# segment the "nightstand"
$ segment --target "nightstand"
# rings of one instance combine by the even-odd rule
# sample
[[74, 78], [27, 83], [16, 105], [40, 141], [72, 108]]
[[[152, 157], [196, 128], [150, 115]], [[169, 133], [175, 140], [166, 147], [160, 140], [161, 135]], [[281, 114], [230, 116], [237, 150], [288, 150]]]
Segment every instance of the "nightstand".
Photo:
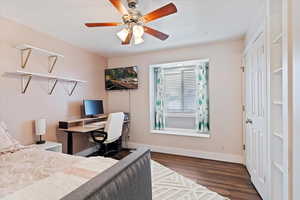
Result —
[[31, 146], [41, 150], [51, 151], [58, 152], [62, 153], [62, 144], [60, 143], [52, 142], [48, 141], [47, 140], [45, 144], [36, 145], [38, 144], [29, 145]]

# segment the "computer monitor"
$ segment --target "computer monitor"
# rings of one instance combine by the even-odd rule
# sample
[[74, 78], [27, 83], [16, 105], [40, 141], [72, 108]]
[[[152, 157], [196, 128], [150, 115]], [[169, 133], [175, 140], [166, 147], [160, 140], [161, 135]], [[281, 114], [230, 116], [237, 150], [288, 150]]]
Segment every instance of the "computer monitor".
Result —
[[92, 117], [103, 114], [104, 113], [103, 108], [103, 101], [101, 100], [85, 100], [83, 101], [84, 115], [87, 117]]

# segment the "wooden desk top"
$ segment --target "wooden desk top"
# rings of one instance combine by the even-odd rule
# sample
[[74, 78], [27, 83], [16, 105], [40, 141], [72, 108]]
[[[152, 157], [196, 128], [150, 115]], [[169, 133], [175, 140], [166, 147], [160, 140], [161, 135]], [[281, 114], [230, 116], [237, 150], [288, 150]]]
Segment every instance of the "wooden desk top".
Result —
[[101, 115], [95, 118], [83, 118], [71, 120], [60, 121], [60, 122], [73, 123], [82, 122], [94, 120], [101, 119], [105, 119], [109, 116], [105, 114], [104, 114], [102, 115]]
[[[83, 133], [87, 133], [99, 130], [104, 128], [105, 126], [105, 124], [102, 124], [98, 126], [95, 125], [93, 128], [93, 126], [89, 126], [89, 123], [88, 125], [80, 126], [73, 126], [67, 129], [63, 129], [59, 128], [58, 130], [66, 132]], [[123, 124], [128, 123], [129, 123], [129, 120], [127, 120], [123, 122], [125, 123]]]
[[71, 127], [67, 129], [63, 129], [59, 128], [58, 130], [68, 132], [83, 133], [87, 133], [95, 131], [101, 129], [105, 128], [103, 127], [95, 127], [79, 126], [73, 126], [75, 127]]

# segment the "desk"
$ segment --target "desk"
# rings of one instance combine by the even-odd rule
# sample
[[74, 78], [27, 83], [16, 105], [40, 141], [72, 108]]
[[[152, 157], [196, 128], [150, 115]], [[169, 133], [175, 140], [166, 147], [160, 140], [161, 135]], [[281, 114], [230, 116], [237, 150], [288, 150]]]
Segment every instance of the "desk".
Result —
[[[73, 154], [73, 133], [89, 134], [92, 132], [99, 130], [104, 129], [105, 125], [106, 124], [103, 124], [95, 126], [90, 126], [88, 125], [93, 123], [91, 122], [100, 121], [104, 122], [107, 120], [107, 116], [101, 116], [97, 118], [85, 118], [76, 120], [66, 121], [61, 121], [60, 123], [68, 124], [69, 127], [67, 128], [58, 128], [58, 130], [67, 133], [67, 153], [71, 155]], [[125, 122], [124, 120], [124, 124], [128, 124], [130, 120], [126, 120]]]

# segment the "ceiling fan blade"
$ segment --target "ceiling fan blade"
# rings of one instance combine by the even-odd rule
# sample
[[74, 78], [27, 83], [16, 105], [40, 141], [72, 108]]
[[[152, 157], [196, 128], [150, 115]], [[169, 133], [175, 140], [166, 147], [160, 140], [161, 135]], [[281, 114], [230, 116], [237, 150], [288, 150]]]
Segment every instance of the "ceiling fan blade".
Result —
[[146, 26], [144, 26], [144, 31], [149, 34], [161, 40], [165, 40], [168, 39], [169, 35], [166, 34], [159, 31]]
[[130, 31], [127, 36], [126, 40], [123, 42], [122, 41], [122, 45], [129, 45], [133, 36], [133, 32], [131, 31]]
[[108, 23], [86, 23], [85, 25], [88, 27], [102, 27], [113, 26], [117, 26], [122, 25], [122, 23], [110, 22]]
[[177, 8], [176, 8], [175, 4], [171, 3], [169, 4], [167, 4], [167, 5], [160, 8], [152, 12], [147, 14], [141, 18], [144, 22], [144, 23], [148, 23], [149, 22], [157, 19], [160, 18], [173, 14], [177, 12]]
[[128, 10], [126, 8], [122, 3], [121, 0], [109, 0], [120, 13], [124, 15], [127, 14], [128, 14]]

